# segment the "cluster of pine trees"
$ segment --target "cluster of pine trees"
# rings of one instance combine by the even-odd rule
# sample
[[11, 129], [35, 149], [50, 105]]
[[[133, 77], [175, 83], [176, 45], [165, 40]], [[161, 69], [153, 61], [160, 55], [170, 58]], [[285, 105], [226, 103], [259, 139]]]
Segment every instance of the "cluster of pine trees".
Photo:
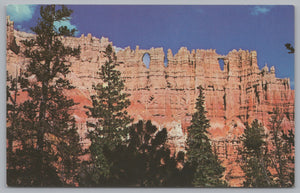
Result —
[[294, 168], [295, 164], [294, 151], [294, 132], [292, 129], [285, 133], [282, 128], [282, 122], [284, 117], [284, 113], [276, 107], [272, 113], [269, 127], [271, 131], [266, 132], [261, 124], [256, 119], [252, 122], [251, 126], [247, 126], [241, 138], [242, 146], [239, 151], [240, 159], [237, 160], [241, 167], [245, 175], [244, 187], [290, 187], [294, 186]]
[[[196, 103], [196, 111], [193, 115], [191, 124], [188, 128], [187, 146], [186, 151], [172, 155], [167, 145], [167, 130], [164, 128], [160, 130], [149, 121], [142, 120], [134, 124], [126, 109], [130, 104], [128, 96], [124, 91], [124, 83], [117, 68], [116, 56], [110, 44], [104, 52], [107, 61], [99, 68], [98, 75], [102, 82], [93, 86], [96, 95], [91, 96], [92, 106], [86, 107], [88, 116], [95, 121], [87, 122], [88, 132], [87, 138], [92, 142], [88, 149], [83, 150], [80, 142], [75, 120], [70, 112], [76, 103], [64, 95], [62, 91], [74, 88], [66, 78], [70, 66], [67, 62], [67, 57], [80, 55], [80, 48], [72, 48], [64, 46], [60, 39], [64, 36], [73, 36], [75, 31], [64, 26], [57, 29], [54, 22], [69, 19], [72, 11], [64, 6], [47, 5], [41, 6], [39, 19], [36, 27], [31, 29], [36, 35], [35, 39], [23, 41], [26, 49], [23, 54], [30, 59], [25, 72], [20, 72], [15, 78], [7, 75], [7, 185], [12, 186], [27, 186], [46, 187], [53, 186], [114, 187], [118, 186], [127, 187], [228, 187], [222, 175], [225, 170], [216, 154], [212, 149], [208, 131], [209, 121], [206, 117], [204, 92], [203, 88], [199, 86], [199, 96]], [[294, 144], [293, 132], [287, 135], [281, 132], [281, 117], [275, 117], [280, 114], [276, 112], [271, 121], [273, 149], [269, 149], [263, 134], [262, 127], [256, 122], [247, 128], [242, 139], [243, 147], [240, 151], [242, 168], [246, 175], [245, 186], [250, 187], [273, 186], [277, 185], [281, 187], [293, 185], [293, 169], [288, 163], [293, 162], [292, 151]], [[89, 155], [89, 161], [80, 161], [83, 155]], [[271, 174], [270, 167], [276, 170], [276, 176]], [[21, 94], [26, 96], [25, 102], [19, 99]]]

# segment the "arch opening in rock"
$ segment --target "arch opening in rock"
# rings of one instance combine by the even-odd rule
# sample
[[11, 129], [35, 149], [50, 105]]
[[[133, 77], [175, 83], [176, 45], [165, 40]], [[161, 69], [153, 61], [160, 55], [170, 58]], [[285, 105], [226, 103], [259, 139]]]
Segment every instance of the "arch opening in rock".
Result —
[[168, 60], [166, 56], [164, 58], [164, 66], [167, 67], [168, 65]]
[[224, 58], [218, 58], [218, 60], [221, 71], [224, 71]]
[[149, 53], [145, 53], [143, 56], [142, 60], [146, 67], [149, 69], [150, 63], [150, 57]]

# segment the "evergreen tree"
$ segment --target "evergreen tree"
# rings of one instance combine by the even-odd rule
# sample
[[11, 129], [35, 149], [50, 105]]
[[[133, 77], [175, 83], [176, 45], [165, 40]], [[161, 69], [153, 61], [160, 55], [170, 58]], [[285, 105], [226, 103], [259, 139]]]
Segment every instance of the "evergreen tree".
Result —
[[11, 125], [18, 125], [18, 130], [23, 132], [16, 133], [17, 140], [19, 147], [16, 151], [15, 161], [16, 169], [7, 177], [8, 185], [17, 186], [48, 186], [75, 185], [81, 148], [79, 144], [79, 137], [75, 123], [75, 118], [69, 113], [74, 104], [73, 100], [68, 98], [63, 94], [63, 90], [73, 89], [66, 77], [69, 72], [69, 66], [66, 59], [67, 56], [75, 56], [79, 54], [79, 49], [74, 49], [64, 46], [61, 41], [63, 36], [69, 36], [74, 34], [75, 30], [69, 30], [66, 26], [62, 26], [58, 30], [55, 26], [55, 22], [69, 19], [72, 11], [64, 6], [59, 9], [54, 4], [40, 7], [40, 17], [36, 26], [30, 29], [36, 34], [33, 39], [22, 41], [26, 49], [24, 53], [25, 57], [30, 58], [30, 63], [26, 66], [26, 70], [20, 81], [22, 90], [27, 97], [26, 101], [20, 104], [21, 119], [16, 122], [12, 119]]
[[239, 152], [241, 159], [237, 161], [241, 164], [242, 169], [245, 174], [245, 178], [244, 185], [246, 187], [269, 187], [273, 185], [272, 181], [272, 177], [269, 168], [270, 164], [269, 162], [268, 147], [266, 141], [266, 135], [264, 134], [264, 130], [262, 125], [258, 123], [258, 120], [254, 120], [251, 125], [252, 126], [247, 125], [246, 130], [245, 128], [244, 133], [241, 138], [242, 143], [242, 147]]
[[285, 46], [287, 50], [289, 50], [288, 54], [289, 53], [290, 54], [294, 54], [295, 53], [295, 49], [294, 48], [290, 43], [286, 43]]
[[10, 161], [10, 159], [13, 152], [13, 144], [15, 140], [16, 142], [16, 138], [18, 135], [16, 133], [16, 129], [20, 127], [18, 124], [20, 123], [20, 110], [19, 106], [17, 102], [17, 97], [19, 96], [19, 92], [18, 75], [16, 75], [16, 78], [12, 78], [12, 76], [8, 74], [8, 71], [7, 73], [7, 99], [6, 97], [7, 105], [7, 116], [6, 114], [7, 120], [7, 141], [8, 145], [7, 146], [7, 152], [8, 164]]
[[187, 129], [188, 133], [187, 142], [187, 162], [185, 167], [190, 167], [193, 172], [193, 179], [192, 184], [197, 187], [221, 187], [226, 185], [222, 179], [222, 174], [225, 169], [222, 165], [216, 154], [213, 153], [210, 140], [208, 136], [208, 132], [207, 130], [210, 126], [209, 121], [206, 117], [206, 113], [204, 105], [205, 99], [203, 89], [200, 85], [199, 89], [200, 93], [197, 99], [196, 106], [196, 112], [193, 114], [191, 124]]
[[111, 164], [109, 170], [109, 176], [104, 177], [99, 174], [99, 179], [103, 180], [101, 184], [94, 181], [96, 173], [96, 169], [85, 167], [80, 183], [81, 186], [99, 186], [122, 187], [178, 187], [183, 186], [184, 178], [181, 171], [178, 167], [178, 164], [183, 163], [184, 159], [183, 152], [179, 152], [177, 156], [171, 156], [170, 151], [166, 144], [167, 138], [167, 133], [166, 129], [159, 130], [149, 121], [146, 122], [141, 120], [138, 123], [134, 124], [129, 127], [129, 138], [127, 144], [118, 144], [115, 148], [104, 152], [104, 156], [107, 162]]
[[20, 87], [18, 74], [17, 73], [16, 78], [14, 78], [10, 75], [9, 75], [7, 71], [7, 114], [6, 118], [7, 120], [7, 154], [7, 185], [14, 184], [15, 180], [19, 174], [17, 174], [17, 169], [19, 161], [17, 156], [16, 153], [14, 145], [17, 141], [20, 141], [22, 136], [21, 125], [21, 110], [20, 106], [17, 101], [18, 97], [20, 94]]
[[108, 161], [109, 152], [111, 152], [119, 145], [121, 145], [127, 142], [128, 135], [128, 126], [132, 120], [125, 109], [131, 104], [127, 97], [130, 95], [123, 92], [124, 88], [124, 80], [120, 78], [121, 73], [115, 68], [119, 65], [116, 61], [116, 57], [111, 45], [109, 45], [104, 52], [107, 61], [101, 67], [98, 74], [102, 82], [92, 86], [96, 94], [91, 97], [93, 107], [85, 107], [89, 109], [88, 116], [89, 116], [97, 120], [93, 123], [88, 121], [88, 127], [91, 128], [87, 137], [92, 142], [89, 148], [89, 152], [91, 156], [90, 173], [94, 184], [103, 185], [107, 184], [110, 177], [110, 171], [113, 163]]
[[284, 132], [281, 125], [283, 121], [284, 117], [284, 113], [277, 108], [275, 108], [272, 113], [274, 114], [271, 116], [269, 128], [270, 128], [270, 139], [272, 147], [271, 150], [271, 160], [272, 166], [275, 170], [274, 176], [276, 184], [280, 187], [289, 187], [294, 186], [294, 133], [292, 129], [290, 129], [288, 134]]
[[[177, 157], [175, 155], [171, 156], [170, 150], [167, 146], [167, 130], [164, 128], [160, 130], [149, 121], [145, 122], [140, 120], [138, 123], [134, 124], [130, 127], [130, 137], [128, 146], [123, 146], [122, 149], [115, 153], [116, 159], [117, 160], [115, 170], [118, 171], [123, 171], [120, 183], [118, 184], [123, 184], [127, 186], [152, 187], [164, 187], [169, 186], [174, 187], [182, 185], [182, 177], [180, 169], [178, 169], [178, 163], [183, 162], [184, 156], [179, 156], [183, 153], [179, 153]], [[121, 155], [121, 159], [116, 158]]]

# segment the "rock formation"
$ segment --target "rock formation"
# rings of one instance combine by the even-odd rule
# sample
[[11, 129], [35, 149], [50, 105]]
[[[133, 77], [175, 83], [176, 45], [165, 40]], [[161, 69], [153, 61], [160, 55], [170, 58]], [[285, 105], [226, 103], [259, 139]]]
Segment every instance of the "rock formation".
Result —
[[[239, 145], [238, 137], [242, 134], [246, 123], [250, 123], [256, 118], [267, 128], [270, 117], [269, 113], [277, 106], [286, 112], [284, 123], [286, 129], [294, 128], [294, 91], [290, 89], [290, 82], [288, 78], [280, 79], [275, 77], [275, 67], [259, 69], [257, 61], [257, 51], [233, 50], [226, 55], [220, 55], [214, 49], [207, 50], [199, 49], [190, 51], [184, 46], [175, 54], [169, 49], [166, 56], [162, 48], [152, 48], [148, 50], [141, 49], [137, 45], [134, 51], [129, 47], [117, 52], [117, 59], [120, 64], [119, 69], [126, 85], [125, 91], [130, 94], [131, 105], [128, 110], [136, 122], [140, 119], [150, 120], [160, 128], [166, 127], [169, 132], [169, 144], [173, 151], [184, 150], [186, 130], [190, 123], [192, 114], [194, 113], [195, 103], [199, 93], [197, 87], [201, 84], [205, 90], [206, 105], [207, 115], [211, 125], [210, 131], [213, 144], [226, 167], [225, 177], [231, 186], [240, 186], [243, 174], [235, 162]], [[103, 37], [99, 39], [89, 34], [87, 36], [63, 38], [63, 42], [67, 45], [74, 47], [81, 46], [80, 58], [70, 57], [71, 71], [68, 78], [76, 88], [72, 91], [68, 91], [67, 95], [73, 98], [76, 102], [80, 103], [74, 111], [74, 115], [78, 123], [80, 133], [83, 139], [86, 132], [85, 123], [87, 119], [85, 112], [84, 105], [91, 105], [89, 96], [93, 93], [92, 85], [101, 82], [97, 76], [98, 69], [105, 61], [103, 52], [108, 44], [113, 44]], [[29, 62], [20, 54], [16, 54], [12, 48], [13, 42], [23, 49], [20, 40], [34, 37], [34, 35], [14, 30], [13, 23], [7, 19], [7, 69], [10, 74], [14, 74]], [[150, 65], [148, 69], [143, 62], [143, 57], [147, 52], [150, 56]], [[220, 60], [224, 61], [224, 67], [220, 67]], [[166, 58], [167, 66], [163, 65]]]

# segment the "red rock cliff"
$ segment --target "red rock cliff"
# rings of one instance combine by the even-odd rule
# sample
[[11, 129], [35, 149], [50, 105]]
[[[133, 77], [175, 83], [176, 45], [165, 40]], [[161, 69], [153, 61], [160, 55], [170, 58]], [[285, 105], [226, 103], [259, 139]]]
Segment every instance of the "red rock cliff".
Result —
[[[122, 77], [126, 80], [126, 92], [130, 93], [131, 105], [127, 111], [136, 119], [150, 120], [159, 127], [166, 127], [169, 131], [169, 142], [173, 151], [184, 150], [186, 130], [190, 123], [191, 117], [194, 112], [195, 102], [198, 95], [197, 87], [201, 85], [205, 88], [206, 106], [211, 126], [210, 131], [213, 144], [226, 167], [225, 177], [231, 186], [241, 186], [242, 172], [235, 162], [237, 156], [238, 138], [243, 132], [245, 127], [244, 123], [257, 119], [267, 126], [270, 116], [268, 113], [276, 106], [287, 112], [284, 123], [286, 129], [294, 128], [294, 91], [290, 89], [290, 79], [280, 79], [275, 77], [275, 67], [259, 69], [257, 61], [257, 51], [233, 50], [226, 55], [220, 55], [214, 50], [205, 50], [199, 49], [190, 51], [184, 47], [180, 48], [177, 54], [173, 55], [172, 51], [168, 50], [166, 56], [162, 48], [152, 48], [148, 50], [141, 49], [137, 46], [134, 51], [128, 47], [118, 52], [117, 56]], [[79, 58], [72, 57], [68, 60], [72, 64], [71, 71], [68, 77], [77, 88], [67, 94], [81, 104], [73, 111], [79, 126], [79, 132], [83, 138], [86, 131], [85, 123], [86, 119], [84, 105], [91, 105], [89, 96], [93, 93], [92, 85], [99, 82], [96, 72], [105, 61], [102, 51], [111, 43], [105, 38], [98, 39], [89, 34], [85, 38], [84, 34], [79, 38], [68, 37], [62, 40], [67, 45], [76, 47], [80, 44], [81, 54]], [[15, 74], [18, 69], [24, 67], [28, 61], [21, 54], [17, 54], [10, 49], [15, 36], [16, 44], [22, 47], [20, 40], [34, 37], [34, 35], [13, 30], [13, 23], [7, 19], [7, 69], [10, 74]], [[142, 60], [145, 53], [150, 54], [150, 67], [146, 67]], [[220, 59], [224, 61], [223, 71], [219, 63]], [[167, 67], [163, 64], [167, 57]]]

